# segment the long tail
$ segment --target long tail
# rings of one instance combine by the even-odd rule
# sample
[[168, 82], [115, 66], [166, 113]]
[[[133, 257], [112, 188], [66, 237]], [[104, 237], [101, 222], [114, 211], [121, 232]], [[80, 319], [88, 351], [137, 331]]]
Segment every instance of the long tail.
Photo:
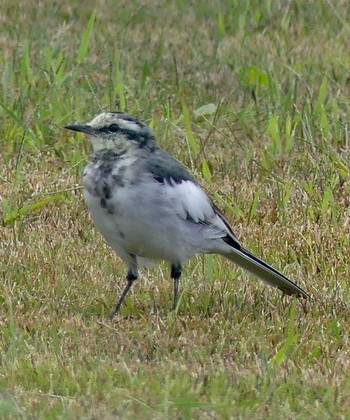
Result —
[[305, 298], [310, 298], [310, 295], [294, 283], [281, 273], [269, 265], [264, 261], [255, 256], [248, 251], [241, 247], [239, 249], [235, 248], [232, 248], [232, 252], [228, 254], [224, 254], [225, 256], [243, 268], [258, 276], [262, 280], [271, 285], [278, 288], [288, 295], [292, 295], [293, 294]]

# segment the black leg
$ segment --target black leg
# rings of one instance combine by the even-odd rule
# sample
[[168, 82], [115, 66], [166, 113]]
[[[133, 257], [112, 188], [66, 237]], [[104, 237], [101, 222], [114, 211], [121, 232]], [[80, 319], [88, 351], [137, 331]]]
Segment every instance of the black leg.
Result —
[[179, 280], [181, 276], [182, 271], [182, 267], [181, 264], [172, 264], [171, 267], [171, 277], [174, 281], [174, 298], [173, 305], [172, 309], [175, 310], [177, 306], [178, 302], [178, 294]]
[[110, 316], [110, 320], [112, 320], [117, 313], [118, 313], [123, 302], [125, 298], [133, 283], [137, 278], [137, 274], [135, 274], [133, 270], [129, 269], [128, 273], [127, 274], [127, 284], [124, 289], [115, 308], [111, 314]]

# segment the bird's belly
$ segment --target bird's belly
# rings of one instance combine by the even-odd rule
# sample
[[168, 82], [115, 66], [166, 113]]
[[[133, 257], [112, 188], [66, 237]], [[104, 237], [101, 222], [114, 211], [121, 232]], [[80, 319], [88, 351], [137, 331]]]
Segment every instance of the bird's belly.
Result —
[[163, 202], [155, 200], [152, 194], [146, 196], [144, 190], [140, 195], [133, 189], [124, 189], [114, 191], [110, 201], [92, 195], [85, 190], [84, 195], [94, 223], [105, 239], [122, 258], [125, 253], [149, 259], [162, 260], [173, 262], [181, 262], [190, 258], [199, 251], [194, 241], [189, 239], [191, 235], [174, 212], [172, 207]]

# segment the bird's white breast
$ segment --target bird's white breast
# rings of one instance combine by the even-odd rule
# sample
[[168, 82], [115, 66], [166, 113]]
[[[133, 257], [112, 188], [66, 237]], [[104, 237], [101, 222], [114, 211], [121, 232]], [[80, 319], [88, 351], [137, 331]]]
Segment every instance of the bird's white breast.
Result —
[[93, 220], [95, 224], [106, 240], [123, 259], [129, 254], [149, 259], [160, 259], [172, 262], [183, 262], [199, 252], [211, 252], [212, 241], [225, 235], [226, 227], [220, 218], [216, 215], [211, 202], [204, 191], [196, 184], [188, 179], [177, 183], [172, 180], [161, 182], [154, 179], [150, 174], [138, 173], [138, 161], [130, 157], [117, 160], [111, 166], [108, 173], [101, 173], [107, 171], [108, 164], [90, 163], [84, 173], [84, 196]]

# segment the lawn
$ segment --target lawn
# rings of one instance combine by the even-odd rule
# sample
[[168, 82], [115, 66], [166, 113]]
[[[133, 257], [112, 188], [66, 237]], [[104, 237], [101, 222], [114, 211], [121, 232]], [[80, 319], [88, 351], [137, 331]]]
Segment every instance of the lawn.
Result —
[[[0, 418], [121, 418], [126, 419], [201, 418], [349, 418], [350, 414], [350, 146], [349, 135], [350, 109], [350, 6], [348, 1], [308, 0], [134, 1], [36, 2], [2, 0], [0, 6], [0, 190], [1, 210], [0, 243]], [[220, 256], [198, 256], [185, 265], [179, 308], [172, 313], [172, 283], [165, 263], [143, 271], [114, 321], [107, 319], [125, 283], [125, 267], [94, 228], [82, 197], [81, 174], [92, 152], [82, 136], [64, 130], [63, 125], [87, 121], [102, 111], [124, 111], [151, 125], [160, 146], [174, 155], [194, 174], [226, 216], [243, 245], [286, 274], [313, 297], [307, 302], [284, 296]]]

